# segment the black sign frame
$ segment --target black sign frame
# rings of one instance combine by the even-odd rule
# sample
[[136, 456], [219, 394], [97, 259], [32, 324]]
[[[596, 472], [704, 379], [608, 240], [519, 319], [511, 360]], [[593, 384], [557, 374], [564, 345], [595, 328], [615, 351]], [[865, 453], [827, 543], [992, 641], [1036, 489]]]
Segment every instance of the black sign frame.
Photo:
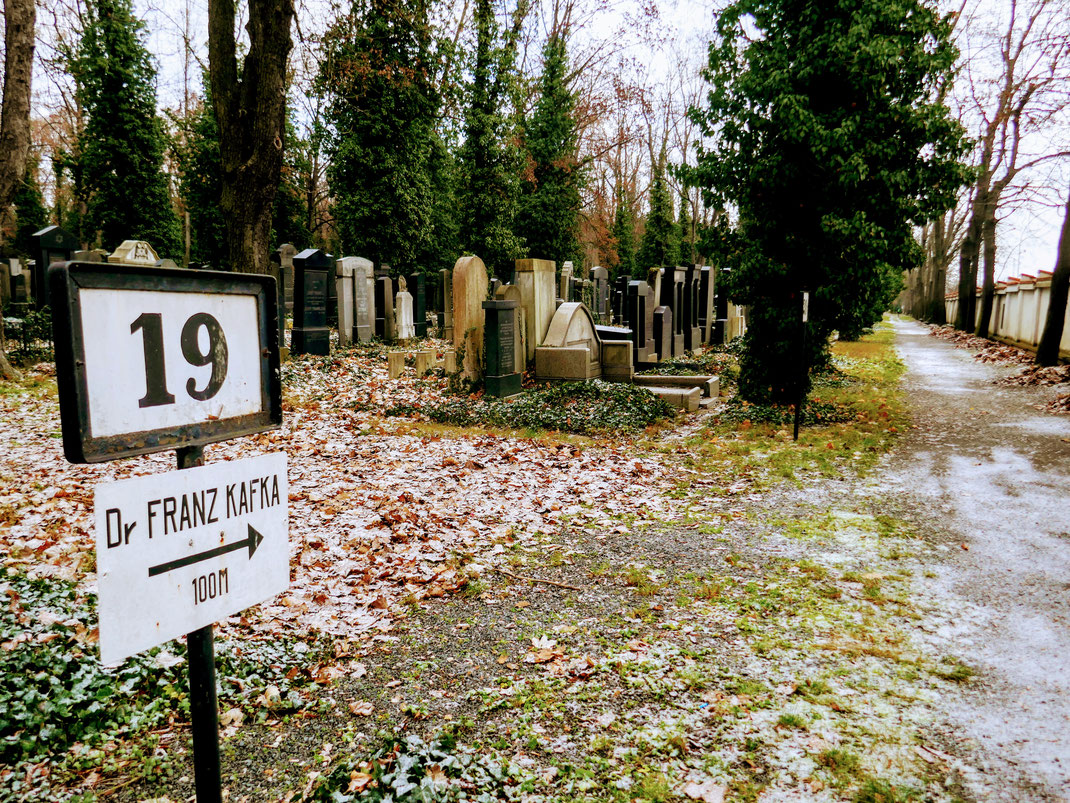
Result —
[[[279, 337], [276, 281], [272, 276], [70, 261], [50, 265], [48, 272], [63, 446], [66, 459], [72, 463], [95, 463], [211, 443], [280, 428], [282, 420]], [[103, 437], [92, 437], [91, 432], [80, 292], [84, 289], [140, 290], [185, 293], [255, 296], [258, 313], [261, 372], [261, 411], [250, 414]]]

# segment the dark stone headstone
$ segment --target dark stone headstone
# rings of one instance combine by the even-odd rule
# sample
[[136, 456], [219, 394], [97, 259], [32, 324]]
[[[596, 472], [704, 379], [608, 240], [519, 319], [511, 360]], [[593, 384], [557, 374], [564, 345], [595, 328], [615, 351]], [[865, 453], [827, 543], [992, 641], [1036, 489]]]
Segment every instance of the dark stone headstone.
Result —
[[377, 271], [375, 281], [375, 335], [385, 342], [392, 343], [396, 340], [396, 334], [394, 310], [395, 297], [393, 280], [387, 275]]
[[610, 297], [611, 303], [611, 322], [617, 324], [623, 324], [625, 321], [625, 309], [624, 311], [628, 283], [631, 277], [625, 276], [621, 276], [614, 280]]
[[[723, 291], [714, 293], [714, 321], [712, 338], [714, 344], [724, 344], [727, 338], [728, 300], [727, 294]], [[728, 274], [730, 270], [721, 268], [720, 271], [719, 284], [723, 285], [723, 277]]]
[[0, 308], [6, 305], [11, 298], [11, 271], [10, 264], [5, 260], [0, 260]]
[[425, 273], [417, 272], [408, 276], [408, 292], [413, 296], [413, 312], [415, 336], [419, 338], [427, 337], [427, 298]]
[[292, 244], [286, 243], [271, 254], [271, 261], [279, 267], [277, 275], [279, 292], [283, 299], [284, 308], [288, 313], [292, 313], [294, 305], [294, 257], [298, 254], [296, 249]]
[[329, 294], [329, 285], [333, 283], [334, 259], [318, 249], [307, 249], [294, 257], [294, 324], [292, 332], [292, 350], [294, 355], [311, 354], [324, 356], [330, 354], [330, 336], [327, 321], [327, 309]]
[[11, 277], [11, 303], [18, 304], [27, 304], [30, 300], [30, 275], [26, 271]]
[[485, 319], [484, 339], [485, 379], [485, 391], [487, 395], [498, 397], [508, 396], [520, 392], [522, 377], [516, 366], [516, 317], [519, 304], [516, 300], [502, 300], [482, 301]]
[[47, 273], [49, 265], [55, 262], [69, 261], [73, 253], [80, 248], [80, 244], [72, 234], [57, 226], [50, 226], [33, 233], [33, 254], [35, 261], [31, 285], [27, 287], [27, 292], [31, 294], [38, 310], [49, 304], [48, 292]]
[[672, 310], [673, 330], [672, 356], [682, 356], [685, 349], [684, 329], [683, 324], [685, 313], [684, 287], [686, 275], [685, 270], [681, 268], [665, 267], [662, 280], [660, 304], [668, 307]]
[[671, 309], [665, 306], [659, 306], [654, 310], [653, 317], [654, 337], [658, 361], [662, 361], [672, 356], [673, 330]]
[[604, 320], [609, 314], [609, 285], [608, 272], [606, 268], [599, 266], [593, 269], [591, 273], [591, 280], [593, 283], [593, 310], [596, 317], [600, 320]]
[[628, 293], [625, 309], [626, 326], [632, 330], [633, 356], [635, 364], [654, 362], [655, 346], [652, 335], [653, 323], [653, 306], [651, 302], [649, 287], [645, 281], [630, 281], [628, 285]]
[[700, 270], [699, 293], [699, 305], [698, 324], [702, 333], [702, 342], [708, 345], [711, 341], [714, 316], [715, 272], [712, 266], [703, 266]]
[[699, 348], [702, 342], [701, 331], [699, 324], [700, 302], [700, 286], [701, 276], [699, 268], [695, 264], [684, 269], [683, 298], [683, 314], [682, 327], [684, 338], [684, 348], [688, 351], [693, 351]]

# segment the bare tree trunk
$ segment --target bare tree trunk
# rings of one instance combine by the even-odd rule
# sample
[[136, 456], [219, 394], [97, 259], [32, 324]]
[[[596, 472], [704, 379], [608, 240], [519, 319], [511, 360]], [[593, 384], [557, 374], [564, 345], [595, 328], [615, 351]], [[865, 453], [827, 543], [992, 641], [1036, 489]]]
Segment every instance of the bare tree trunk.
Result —
[[228, 260], [232, 269], [251, 273], [266, 274], [270, 272], [269, 245], [274, 200], [277, 193], [283, 160], [285, 125], [285, 97], [287, 56], [292, 46], [290, 32], [294, 11], [294, 0], [250, 0], [246, 27], [249, 37], [248, 51], [239, 70], [235, 34], [235, 0], [208, 0], [210, 79], [215, 114], [220, 134], [222, 178], [221, 206], [227, 230]]
[[4, 0], [5, 22], [5, 47], [3, 101], [0, 116], [0, 209], [6, 210], [12, 202], [18, 186], [25, 176], [30, 144], [30, 116], [31, 76], [35, 41], [34, 36], [36, 11], [33, 0]]
[[1058, 363], [1060, 342], [1062, 338], [1068, 298], [1070, 291], [1070, 197], [1068, 197], [1060, 239], [1057, 260], [1051, 283], [1049, 307], [1043, 331], [1036, 354], [1036, 364], [1043, 366], [1053, 366]]
[[972, 331], [974, 327], [975, 297], [976, 289], [976, 276], [980, 241], [980, 224], [976, 217], [971, 221], [966, 235], [960, 248], [960, 272], [959, 281], [958, 304], [955, 327], [963, 331]]
[[[25, 176], [31, 139], [30, 120], [31, 84], [35, 34], [36, 12], [34, 0], [4, 0], [5, 45], [3, 98], [0, 113], [0, 212], [8, 209], [20, 184]], [[7, 379], [18, 378], [19, 374], [8, 361], [2, 331], [0, 331], [0, 377]]]
[[942, 215], [933, 222], [932, 249], [932, 264], [925, 316], [928, 321], [935, 324], [942, 325], [946, 323], [945, 288], [946, 278], [946, 256], [948, 248], [944, 216]]
[[984, 269], [980, 312], [977, 319], [976, 336], [987, 338], [989, 334], [990, 322], [994, 301], [994, 283], [996, 243], [996, 224], [994, 207], [990, 206], [986, 211], [986, 216], [982, 224], [983, 261]]

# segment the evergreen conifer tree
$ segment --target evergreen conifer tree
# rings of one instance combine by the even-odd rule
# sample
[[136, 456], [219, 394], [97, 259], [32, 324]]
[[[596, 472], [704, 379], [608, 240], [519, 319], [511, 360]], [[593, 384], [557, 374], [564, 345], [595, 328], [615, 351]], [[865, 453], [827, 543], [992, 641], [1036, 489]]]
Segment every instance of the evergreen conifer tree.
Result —
[[635, 227], [630, 208], [622, 186], [618, 185], [616, 192], [616, 209], [612, 231], [612, 235], [616, 243], [617, 262], [614, 274], [614, 278], [621, 276], [636, 276], [635, 233]]
[[[950, 207], [969, 172], [961, 162], [967, 146], [963, 129], [938, 96], [958, 56], [951, 39], [953, 17], [940, 14], [933, 0], [845, 0], [831, 5], [796, 0], [735, 0], [721, 13], [704, 75], [710, 85], [707, 108], [690, 112], [712, 144], [699, 150], [697, 166], [683, 170], [690, 185], [702, 187], [707, 205], [738, 208], [738, 225], [706, 233], [704, 247], [732, 270], [727, 289], [734, 302], [750, 306], [739, 384], [741, 394], [752, 401], [796, 401], [810, 381], [803, 367], [824, 363], [832, 330], [849, 339], [879, 319], [898, 291], [903, 271], [922, 262], [912, 227], [933, 219]], [[801, 291], [810, 292], [808, 354], [800, 351]]]
[[433, 230], [434, 191], [431, 172], [437, 148], [435, 126], [440, 103], [433, 80], [432, 38], [428, 0], [354, 0], [349, 13], [338, 20], [325, 36], [325, 53], [319, 81], [330, 99], [329, 116], [333, 126], [327, 149], [331, 162], [327, 175], [334, 203], [333, 210], [342, 250], [409, 271], [430, 252], [437, 235]]
[[459, 244], [464, 251], [480, 257], [491, 271], [511, 272], [513, 261], [523, 253], [523, 244], [513, 231], [518, 193], [519, 158], [515, 148], [509, 141], [509, 126], [502, 109], [507, 85], [512, 78], [511, 49], [500, 46], [498, 29], [490, 0], [477, 0], [475, 14], [477, 45], [469, 102], [465, 110], [464, 141], [458, 155], [458, 201], [460, 225]]
[[672, 203], [665, 180], [665, 170], [666, 156], [663, 150], [654, 166], [650, 192], [650, 206], [639, 250], [637, 267], [642, 273], [650, 268], [675, 265], [678, 261], [678, 248], [675, 242], [675, 230]]
[[220, 207], [221, 183], [221, 164], [218, 125], [206, 90], [206, 99], [194, 106], [187, 118], [179, 122], [181, 136], [175, 148], [175, 157], [180, 178], [179, 192], [190, 215], [190, 261], [198, 263], [206, 263], [217, 268], [225, 264], [228, 255], [225, 220]]
[[690, 201], [686, 192], [682, 192], [679, 200], [680, 206], [678, 218], [676, 226], [680, 261], [685, 264], [691, 264], [695, 263], [694, 240], [694, 233], [692, 229], [692, 220], [690, 214]]
[[516, 230], [525, 239], [529, 256], [553, 260], [559, 264], [567, 260], [579, 261], [581, 255], [578, 240], [581, 183], [583, 179], [577, 156], [578, 133], [574, 114], [575, 98], [566, 85], [568, 63], [564, 38], [559, 35], [550, 38], [545, 47], [539, 97], [524, 134], [528, 165], [522, 184]]
[[181, 257], [178, 222], [171, 203], [168, 178], [162, 167], [166, 141], [163, 124], [156, 112], [155, 65], [144, 43], [145, 25], [133, 15], [132, 0], [89, 0], [86, 8], [87, 22], [72, 65], [77, 95], [85, 116], [85, 126], [79, 136], [78, 169], [73, 173], [80, 184], [78, 195], [88, 200], [83, 225], [83, 239], [92, 243], [99, 231], [101, 244], [112, 249], [128, 238], [148, 241], [161, 256]]

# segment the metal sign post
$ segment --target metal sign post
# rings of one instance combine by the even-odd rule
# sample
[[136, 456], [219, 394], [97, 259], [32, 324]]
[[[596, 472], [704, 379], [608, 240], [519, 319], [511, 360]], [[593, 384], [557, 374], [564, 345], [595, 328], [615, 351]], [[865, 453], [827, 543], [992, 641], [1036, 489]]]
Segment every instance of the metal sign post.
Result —
[[809, 292], [802, 292], [801, 297], [802, 304], [800, 345], [802, 356], [800, 362], [802, 374], [800, 378], [799, 393], [795, 408], [793, 440], [798, 440], [803, 407], [805, 403], [808, 372], [807, 346], [806, 337], [807, 331], [809, 296]]
[[138, 477], [96, 486], [95, 499], [101, 661], [110, 664], [186, 633], [196, 793], [199, 803], [221, 803], [222, 796], [212, 623], [284, 591], [289, 581], [286, 455], [273, 454], [205, 466], [204, 444], [279, 427], [282, 421], [277, 293], [272, 277], [72, 262], [49, 267], [64, 452], [71, 463], [98, 462], [176, 448], [178, 473]]
[[[213, 625], [208, 624], [187, 634], [187, 656], [190, 697], [191, 727], [194, 755], [195, 790], [198, 803], [222, 803], [222, 792], [218, 733], [219, 729], [214, 658]], [[179, 448], [176, 453], [178, 470], [204, 466], [204, 447], [193, 446]]]

